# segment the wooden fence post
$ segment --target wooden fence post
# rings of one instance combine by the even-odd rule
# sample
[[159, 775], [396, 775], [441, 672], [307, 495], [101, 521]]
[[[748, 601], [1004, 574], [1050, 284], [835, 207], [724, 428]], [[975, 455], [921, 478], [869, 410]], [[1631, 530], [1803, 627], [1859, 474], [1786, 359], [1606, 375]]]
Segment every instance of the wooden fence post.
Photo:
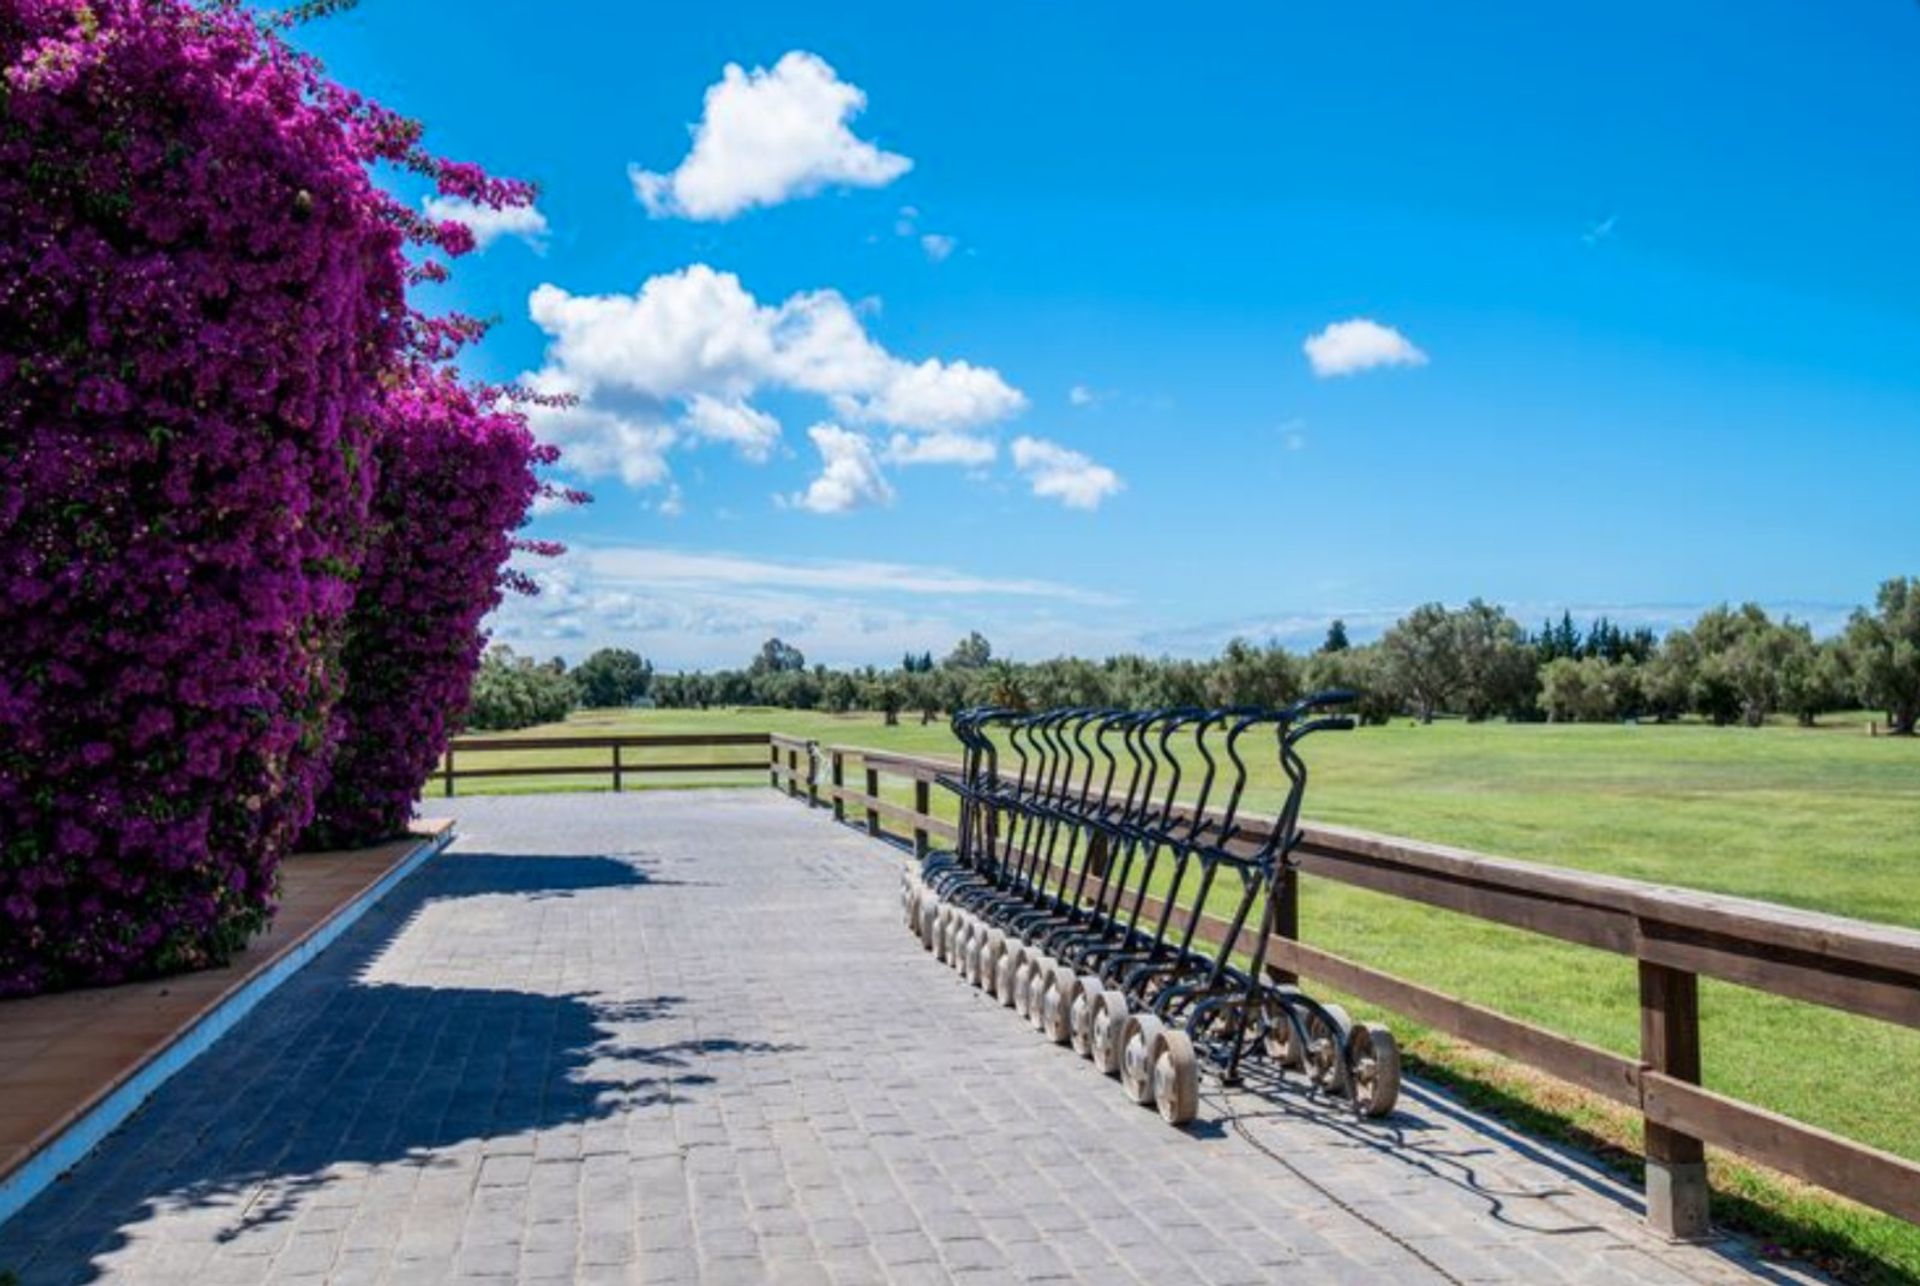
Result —
[[1086, 858], [1088, 870], [1094, 878], [1104, 881], [1109, 869], [1111, 856], [1106, 832], [1096, 830], [1089, 839]]
[[[1296, 943], [1299, 938], [1299, 891], [1298, 868], [1288, 864], [1281, 872], [1275, 905], [1274, 933], [1279, 937]], [[1293, 971], [1275, 968], [1270, 965], [1267, 970], [1271, 978], [1282, 985], [1298, 985], [1299, 977]]]
[[[1699, 1240], [1709, 1236], [1709, 1193], [1702, 1140], [1648, 1120], [1644, 1122], [1647, 1219], [1656, 1232], [1674, 1240]], [[1701, 1079], [1697, 974], [1640, 960], [1641, 1060], [1647, 1068], [1694, 1085]]]
[[451, 798], [454, 794], [455, 752], [450, 742], [444, 755], [444, 797]]
[[615, 742], [612, 746], [612, 771], [613, 789], [615, 793], [620, 793], [623, 789], [623, 780], [622, 749], [619, 743]]
[[930, 845], [929, 833], [924, 824], [931, 812], [931, 793], [930, 784], [925, 778], [915, 778], [913, 790], [913, 806], [918, 819], [912, 833], [914, 854], [916, 858], [926, 858]]
[[844, 801], [839, 791], [844, 785], [844, 758], [841, 750], [836, 746], [830, 750], [830, 780], [833, 788], [832, 807], [835, 821], [844, 821], [845, 817]]
[[[868, 765], [865, 769], [865, 793], [871, 798], [877, 799], [879, 792], [879, 770]], [[870, 836], [879, 836], [881, 832], [879, 811], [869, 806], [867, 810], [866, 820], [867, 832]]]
[[791, 797], [798, 798], [802, 793], [799, 771], [799, 755], [796, 749], [789, 747], [787, 755], [789, 776], [789, 793]]
[[815, 808], [820, 805], [818, 775], [818, 760], [816, 743], [809, 742], [806, 752], [807, 756], [806, 789], [809, 808]]

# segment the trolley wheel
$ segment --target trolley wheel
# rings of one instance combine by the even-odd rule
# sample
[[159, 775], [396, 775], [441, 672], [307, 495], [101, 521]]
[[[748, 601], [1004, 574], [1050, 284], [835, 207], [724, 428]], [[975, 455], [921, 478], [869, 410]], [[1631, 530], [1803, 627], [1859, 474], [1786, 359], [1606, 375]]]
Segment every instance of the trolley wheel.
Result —
[[1021, 953], [1013, 977], [1013, 1008], [1022, 1019], [1026, 1019], [1030, 1011], [1033, 975], [1038, 959], [1037, 951], [1028, 946]]
[[1016, 981], [1016, 1011], [1031, 1025], [1038, 1027], [1040, 1002], [1043, 994], [1044, 980], [1053, 963], [1037, 949], [1029, 949], [1023, 973]]
[[1029, 994], [1027, 1019], [1036, 1032], [1047, 1034], [1047, 1019], [1046, 998], [1052, 989], [1054, 977], [1059, 965], [1051, 955], [1040, 954], [1030, 968]]
[[1091, 1042], [1091, 1055], [1095, 1065], [1103, 1075], [1116, 1076], [1121, 1069], [1122, 1035], [1128, 1016], [1127, 1002], [1124, 993], [1117, 989], [1103, 991], [1095, 1000], [1092, 1019]]
[[1129, 1015], [1120, 1032], [1120, 1077], [1123, 1091], [1135, 1104], [1148, 1105], [1154, 1102], [1153, 1058], [1164, 1030], [1158, 1016], [1144, 1012]]
[[1103, 987], [1101, 981], [1093, 975], [1081, 975], [1073, 992], [1068, 1014], [1069, 1037], [1072, 1049], [1082, 1057], [1093, 1057], [1093, 1041], [1096, 1011], [1102, 997]]
[[1400, 1056], [1396, 1040], [1387, 1028], [1356, 1024], [1349, 1033], [1347, 1051], [1353, 1082], [1355, 1112], [1362, 1117], [1376, 1119], [1389, 1115], [1395, 1106], [1400, 1086]]
[[947, 949], [947, 964], [957, 972], [963, 967], [972, 930], [971, 917], [967, 912], [961, 911], [955, 918], [950, 931]]
[[1000, 958], [997, 969], [995, 994], [1004, 1006], [1017, 1009], [1017, 985], [1020, 967], [1026, 947], [1016, 939], [1010, 939]]
[[1016, 980], [1016, 1010], [1029, 1024], [1038, 1029], [1042, 1020], [1042, 1003], [1046, 982], [1054, 964], [1051, 958], [1036, 949], [1029, 949], [1024, 970]]
[[1042, 1031], [1054, 1044], [1067, 1045], [1072, 1038], [1071, 1012], [1079, 991], [1079, 978], [1068, 965], [1057, 965], [1045, 981], [1045, 987], [1042, 998]]
[[990, 995], [999, 997], [1000, 962], [1006, 949], [1006, 938], [1004, 932], [994, 928], [989, 933], [984, 944], [980, 969], [982, 987]]
[[1279, 989], [1281, 999], [1270, 999], [1265, 1007], [1262, 1045], [1265, 1055], [1284, 1070], [1304, 1067], [1304, 1049], [1294, 1026], [1292, 1011], [1285, 998], [1299, 995], [1297, 988], [1287, 987]]
[[1152, 1062], [1153, 1100], [1162, 1118], [1171, 1126], [1184, 1126], [1196, 1118], [1198, 1107], [1198, 1062], [1192, 1042], [1185, 1031], [1174, 1029], [1163, 1032], [1155, 1046]]
[[1303, 1022], [1308, 1040], [1306, 1054], [1308, 1076], [1314, 1088], [1329, 1091], [1339, 1087], [1344, 1077], [1343, 1057], [1353, 1022], [1342, 1006], [1330, 1003], [1323, 1006], [1325, 1014], [1309, 1007]]
[[923, 902], [920, 915], [919, 934], [924, 949], [932, 951], [935, 945], [938, 916], [938, 908], [936, 903], [928, 900]]

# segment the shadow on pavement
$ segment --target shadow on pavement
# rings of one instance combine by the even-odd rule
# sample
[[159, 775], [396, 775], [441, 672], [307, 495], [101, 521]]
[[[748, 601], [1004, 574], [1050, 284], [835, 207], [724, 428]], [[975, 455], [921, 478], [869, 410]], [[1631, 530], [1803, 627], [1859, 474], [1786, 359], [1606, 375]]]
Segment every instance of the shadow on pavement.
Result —
[[97, 1262], [139, 1239], [141, 1226], [162, 1216], [205, 1219], [215, 1243], [257, 1238], [272, 1244], [276, 1230], [329, 1185], [361, 1182], [352, 1172], [375, 1166], [442, 1170], [472, 1164], [478, 1142], [595, 1123], [700, 1095], [720, 1061], [776, 1050], [777, 1046], [719, 1038], [648, 1040], [648, 1028], [671, 1019], [682, 1001], [673, 995], [554, 994], [486, 988], [405, 985], [376, 979], [378, 962], [428, 909], [456, 900], [501, 896], [530, 903], [661, 884], [640, 861], [594, 856], [513, 856], [453, 852], [434, 859], [364, 916], [342, 938], [158, 1092], [138, 1114], [0, 1231], [0, 1282], [10, 1268], [25, 1283], [94, 1281], [128, 1267]]

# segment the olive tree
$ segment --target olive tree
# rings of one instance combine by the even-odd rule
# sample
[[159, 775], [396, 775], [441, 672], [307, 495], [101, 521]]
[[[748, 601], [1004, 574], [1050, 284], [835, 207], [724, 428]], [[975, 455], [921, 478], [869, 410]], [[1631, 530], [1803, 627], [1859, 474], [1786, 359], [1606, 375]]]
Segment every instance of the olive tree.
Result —
[[1920, 715], [1920, 578], [1898, 577], [1881, 584], [1874, 613], [1858, 608], [1850, 619], [1843, 644], [1861, 699], [1885, 710], [1890, 730], [1897, 735], [1914, 735]]
[[1435, 601], [1416, 608], [1387, 631], [1380, 644], [1382, 658], [1393, 684], [1409, 698], [1422, 722], [1428, 724], [1462, 684], [1462, 670], [1457, 633], [1452, 616], [1443, 605]]
[[1292, 701], [1300, 694], [1300, 680], [1295, 660], [1283, 647], [1257, 647], [1239, 637], [1229, 642], [1222, 655], [1212, 666], [1206, 682], [1206, 694], [1211, 703], [1222, 706], [1247, 706], [1280, 707]]
[[628, 707], [647, 695], [653, 678], [653, 666], [642, 657], [629, 649], [603, 647], [590, 655], [573, 671], [582, 706], [590, 708]]

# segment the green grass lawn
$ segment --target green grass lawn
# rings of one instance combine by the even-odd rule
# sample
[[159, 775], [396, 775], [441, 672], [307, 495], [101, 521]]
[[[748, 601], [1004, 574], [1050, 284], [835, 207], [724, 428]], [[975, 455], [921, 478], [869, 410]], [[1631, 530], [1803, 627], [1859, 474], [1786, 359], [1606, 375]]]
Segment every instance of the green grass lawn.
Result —
[[[1717, 729], [1703, 726], [1397, 724], [1309, 740], [1310, 818], [1530, 860], [1751, 897], [1920, 928], [1920, 741], [1867, 737], [1862, 715], [1814, 728]], [[1630, 960], [1310, 878], [1302, 891], [1302, 936], [1319, 946], [1586, 1041], [1632, 1055], [1638, 1044], [1637, 980]], [[1707, 981], [1701, 984], [1706, 1083], [1716, 1089], [1909, 1157], [1920, 1158], [1920, 1033]], [[585, 713], [538, 733], [773, 730], [822, 742], [938, 754], [958, 753], [945, 723], [885, 726], [880, 717], [749, 710]], [[1829, 1229], [1886, 1269], [1920, 1278], [1920, 1229], [1816, 1202], [1799, 1213], [1808, 1240]], [[1279, 800], [1281, 776], [1269, 757], [1256, 772], [1248, 804], [1259, 809]], [[1448, 1063], [1450, 1043], [1403, 1024], [1415, 1053]], [[654, 779], [650, 784], [766, 781], [738, 774]], [[551, 777], [495, 787], [570, 788]], [[908, 788], [896, 783], [885, 793], [907, 803]], [[1776, 1208], [1792, 1198], [1775, 1191], [1762, 1202]], [[489, 767], [516, 762], [489, 754]]]

